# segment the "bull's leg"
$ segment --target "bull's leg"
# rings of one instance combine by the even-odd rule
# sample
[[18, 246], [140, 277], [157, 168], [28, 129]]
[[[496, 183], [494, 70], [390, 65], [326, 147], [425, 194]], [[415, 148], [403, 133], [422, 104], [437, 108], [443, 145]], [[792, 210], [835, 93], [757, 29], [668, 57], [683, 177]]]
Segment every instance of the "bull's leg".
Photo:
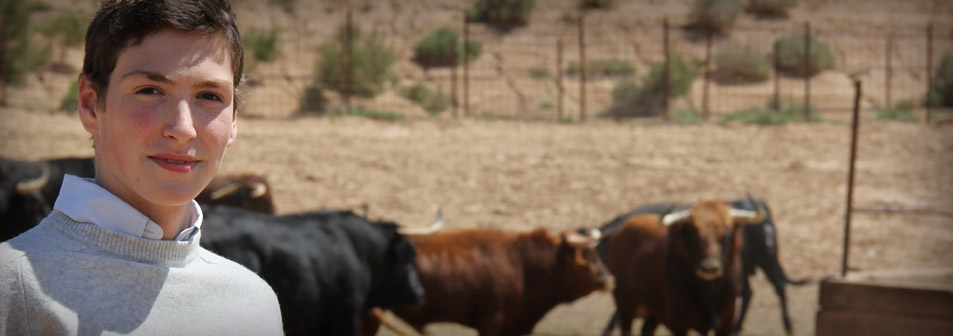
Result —
[[748, 308], [752, 297], [753, 293], [750, 286], [749, 277], [743, 274], [742, 279], [742, 292], [741, 299], [742, 299], [740, 311], [737, 319], [734, 324], [733, 330], [736, 332], [740, 332]]
[[618, 318], [618, 323], [622, 336], [630, 336], [631, 334], [632, 325], [634, 318], [634, 311], [629, 307], [625, 304], [621, 304], [617, 299], [617, 305], [616, 318]]
[[605, 328], [602, 334], [600, 335], [605, 336], [609, 336], [619, 320], [618, 316], [619, 312], [617, 309], [616, 311], [614, 311]]
[[641, 329], [641, 336], [655, 335], [654, 334], [659, 324], [658, 320], [654, 317], [648, 316], [643, 319], [643, 323]]
[[782, 319], [785, 330], [788, 334], [791, 334], [792, 330], [791, 322], [787, 308], [785, 287], [787, 279], [775, 255], [770, 258], [765, 258], [759, 265], [768, 279], [772, 284], [779, 299], [782, 313]]
[[488, 316], [483, 317], [478, 319], [475, 326], [480, 336], [503, 336], [503, 326], [504, 318], [502, 313], [495, 313]]
[[733, 336], [737, 334], [733, 327], [733, 324], [735, 320], [734, 315], [736, 305], [734, 300], [731, 300], [725, 308], [719, 315], [714, 327], [715, 335], [718, 336]]

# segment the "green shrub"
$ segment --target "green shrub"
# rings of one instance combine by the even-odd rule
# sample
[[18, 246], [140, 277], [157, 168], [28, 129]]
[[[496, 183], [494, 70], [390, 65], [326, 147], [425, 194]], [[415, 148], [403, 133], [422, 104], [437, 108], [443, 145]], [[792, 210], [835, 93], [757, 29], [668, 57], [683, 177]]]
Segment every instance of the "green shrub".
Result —
[[447, 109], [452, 105], [452, 98], [451, 96], [440, 91], [435, 91], [429, 88], [422, 83], [419, 82], [412, 86], [403, 88], [399, 92], [400, 95], [415, 102], [432, 115], [434, 115]]
[[59, 108], [61, 111], [70, 112], [78, 112], [78, 90], [79, 80], [73, 80], [68, 90], [61, 100]]
[[52, 41], [58, 39], [62, 45], [60, 52], [56, 61], [61, 68], [66, 63], [66, 54], [67, 48], [81, 46], [85, 41], [85, 34], [89, 21], [87, 16], [77, 13], [63, 13], [53, 18], [44, 24], [38, 27], [38, 31]]
[[933, 85], [924, 100], [932, 107], [953, 107], [953, 57], [947, 53], [941, 60], [936, 69], [933, 80]]
[[242, 39], [245, 55], [244, 71], [249, 72], [253, 71], [258, 61], [269, 63], [273, 62], [277, 58], [279, 53], [278, 46], [278, 37], [279, 31], [277, 27], [273, 27], [269, 32], [253, 28], [242, 35]]
[[[721, 122], [733, 122], [733, 121], [763, 125], [770, 125], [781, 124], [796, 121], [804, 121], [803, 105], [795, 103], [787, 103], [781, 109], [781, 111], [774, 112], [766, 109], [761, 109], [754, 107], [734, 112], [721, 117]], [[809, 112], [809, 121], [817, 121], [821, 120], [816, 107], [811, 106]]]
[[912, 101], [908, 100], [904, 100], [894, 104], [893, 106], [878, 109], [876, 116], [878, 120], [913, 121], [917, 120], [913, 113], [914, 105]]
[[534, 7], [535, 0], [478, 0], [467, 12], [467, 19], [474, 22], [483, 22], [492, 24], [500, 28], [507, 29], [520, 26], [525, 26], [528, 22], [528, 18]]
[[695, 0], [688, 17], [689, 27], [708, 33], [719, 34], [727, 32], [734, 24], [737, 17], [744, 9], [740, 0]]
[[697, 64], [691, 63], [678, 56], [672, 56], [670, 64], [669, 87], [669, 96], [665, 98], [664, 75], [664, 63], [654, 63], [651, 67], [649, 72], [642, 80], [641, 85], [627, 79], [620, 80], [612, 90], [613, 102], [605, 114], [612, 117], [641, 117], [658, 116], [662, 114], [667, 103], [668, 98], [686, 95], [697, 74]]
[[353, 116], [363, 117], [377, 120], [392, 121], [403, 121], [404, 117], [403, 115], [393, 112], [389, 111], [385, 111], [369, 110], [357, 107], [352, 109], [349, 114]]
[[[418, 42], [414, 49], [415, 53], [414, 61], [422, 66], [427, 67], [455, 66], [461, 63], [461, 57], [464, 53], [464, 47], [456, 32], [448, 28], [441, 28]], [[473, 41], [467, 42], [466, 54], [462, 61], [469, 62], [477, 58], [481, 54], [482, 46], [479, 42]]]
[[327, 112], [328, 100], [323, 91], [318, 85], [313, 84], [306, 87], [299, 103], [299, 111], [308, 114], [323, 114]]
[[533, 68], [529, 69], [530, 76], [535, 79], [553, 79], [554, 77], [547, 70], [538, 68]]
[[33, 12], [42, 9], [40, 3], [31, 1], [13, 0], [0, 0], [0, 41], [0, 105], [6, 105], [6, 85], [20, 85], [24, 83], [26, 75], [43, 65], [48, 63], [50, 56], [50, 48], [35, 48], [31, 46], [30, 31], [30, 23]]
[[795, 0], [749, 0], [746, 8], [747, 12], [757, 15], [768, 17], [788, 17], [788, 10], [795, 5]]
[[[314, 76], [317, 83], [323, 88], [337, 91], [343, 94], [355, 95], [365, 97], [372, 97], [383, 91], [385, 84], [396, 79], [390, 70], [396, 61], [394, 53], [389, 47], [385, 45], [376, 32], [366, 36], [362, 36], [359, 30], [353, 26], [348, 29], [345, 24], [339, 29], [335, 40], [326, 42], [319, 46], [319, 59], [315, 68]], [[350, 77], [345, 68], [344, 54], [347, 49], [351, 50]]]
[[702, 117], [694, 110], [690, 108], [680, 108], [675, 110], [672, 114], [672, 118], [676, 123], [683, 124], [691, 124], [698, 123], [702, 121]]
[[576, 0], [577, 7], [581, 9], [608, 9], [614, 7], [615, 3], [615, 0]]
[[713, 58], [715, 79], [722, 82], [757, 82], [767, 80], [770, 76], [772, 65], [765, 56], [750, 48], [734, 45], [727, 45], [719, 49]]
[[779, 70], [791, 76], [804, 77], [814, 76], [824, 70], [832, 69], [834, 65], [834, 57], [827, 45], [818, 41], [813, 35], [809, 37], [810, 53], [810, 67], [805, 62], [805, 34], [802, 32], [798, 32], [779, 39], [775, 42], [776, 46]]
[[[635, 69], [631, 62], [621, 60], [607, 59], [605, 60], [594, 60], [587, 63], [586, 70], [587, 77], [600, 76], [630, 76], [635, 74]], [[578, 62], [570, 62], [566, 70], [566, 74], [572, 76], [579, 75], [581, 70]]]

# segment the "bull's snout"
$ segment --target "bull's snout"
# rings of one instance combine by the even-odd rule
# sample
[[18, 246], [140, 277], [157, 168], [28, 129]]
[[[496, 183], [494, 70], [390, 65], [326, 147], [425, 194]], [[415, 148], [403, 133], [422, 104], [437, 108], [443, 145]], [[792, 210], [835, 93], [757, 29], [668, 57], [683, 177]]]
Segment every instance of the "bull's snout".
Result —
[[606, 276], [600, 278], [597, 284], [600, 288], [600, 290], [610, 292], [614, 289], [615, 284], [615, 280], [614, 276], [610, 275], [606, 275]]
[[721, 261], [715, 258], [706, 258], [700, 263], [696, 269], [696, 275], [704, 280], [713, 280], [719, 278], [723, 274], [723, 270]]

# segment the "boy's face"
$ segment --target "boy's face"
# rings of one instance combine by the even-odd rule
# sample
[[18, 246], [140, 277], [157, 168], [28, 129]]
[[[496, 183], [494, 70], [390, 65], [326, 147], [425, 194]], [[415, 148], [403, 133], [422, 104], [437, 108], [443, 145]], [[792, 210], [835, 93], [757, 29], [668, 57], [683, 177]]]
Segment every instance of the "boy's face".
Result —
[[80, 115], [84, 126], [94, 137], [96, 157], [97, 183], [149, 216], [151, 212], [187, 204], [204, 189], [218, 170], [226, 149], [234, 142], [237, 128], [233, 107], [234, 99], [232, 66], [223, 36], [184, 33], [170, 29], [164, 29], [145, 37], [140, 44], [123, 49], [111, 74], [104, 104], [96, 104], [96, 95], [85, 78], [80, 83]]

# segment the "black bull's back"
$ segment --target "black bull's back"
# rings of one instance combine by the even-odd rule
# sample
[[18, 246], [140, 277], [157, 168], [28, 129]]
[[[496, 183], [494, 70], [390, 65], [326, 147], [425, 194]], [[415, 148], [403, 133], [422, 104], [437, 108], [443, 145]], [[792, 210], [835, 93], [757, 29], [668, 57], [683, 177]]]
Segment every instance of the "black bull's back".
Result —
[[261, 276], [275, 291], [282, 309], [283, 320], [287, 334], [353, 335], [362, 316], [372, 307], [388, 308], [395, 305], [417, 303], [422, 299], [423, 291], [415, 270], [413, 245], [397, 232], [397, 224], [387, 222], [373, 223], [348, 211], [319, 211], [283, 216], [273, 216], [225, 206], [203, 206], [205, 218], [202, 228], [201, 244], [210, 250], [244, 265]]

